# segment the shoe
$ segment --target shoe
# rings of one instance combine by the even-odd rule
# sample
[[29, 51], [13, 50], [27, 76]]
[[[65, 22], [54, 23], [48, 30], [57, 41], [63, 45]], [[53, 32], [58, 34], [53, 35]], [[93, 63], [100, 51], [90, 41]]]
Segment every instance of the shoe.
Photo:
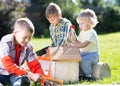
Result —
[[86, 77], [84, 76], [79, 76], [79, 80], [82, 81], [86, 79]]
[[95, 81], [97, 80], [93, 77], [86, 77], [86, 80], [89, 81]]

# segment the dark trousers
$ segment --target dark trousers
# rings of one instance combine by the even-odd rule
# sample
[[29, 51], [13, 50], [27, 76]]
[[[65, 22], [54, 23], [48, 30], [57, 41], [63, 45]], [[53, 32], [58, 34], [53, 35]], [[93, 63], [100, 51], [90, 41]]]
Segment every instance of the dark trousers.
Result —
[[30, 79], [26, 76], [25, 75], [21, 76], [9, 75], [0, 75], [0, 83], [4, 85], [5, 86], [9, 85], [16, 86], [30, 86]]
[[0, 83], [4, 85], [6, 85], [10, 84], [10, 75], [0, 75]]

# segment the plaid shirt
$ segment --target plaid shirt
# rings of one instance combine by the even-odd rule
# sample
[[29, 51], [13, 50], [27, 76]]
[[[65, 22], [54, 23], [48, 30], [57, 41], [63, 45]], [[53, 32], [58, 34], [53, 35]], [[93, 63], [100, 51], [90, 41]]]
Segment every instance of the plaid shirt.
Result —
[[[10, 34], [5, 36], [1, 39], [0, 46], [0, 74], [7, 75], [11, 74], [7, 71], [5, 69], [2, 64], [1, 60], [6, 56], [10, 56], [14, 63], [15, 59], [15, 53], [16, 53], [15, 49], [14, 38], [13, 34]], [[29, 42], [24, 48], [23, 46], [23, 50], [22, 50], [20, 55], [19, 62], [18, 66], [21, 66], [23, 64], [25, 60], [28, 62], [30, 62], [36, 59], [37, 56], [36, 55], [34, 51], [33, 52], [33, 47]]]
[[56, 26], [55, 26], [52, 24], [50, 24], [49, 31], [50, 29], [50, 34], [52, 42], [52, 46], [54, 47], [61, 46], [65, 46], [67, 42], [71, 42], [70, 41], [68, 37], [69, 32], [72, 30], [75, 36], [76, 39], [76, 35], [73, 29], [70, 28], [72, 24], [71, 23], [70, 21], [65, 18], [61, 18], [61, 19], [58, 25]]

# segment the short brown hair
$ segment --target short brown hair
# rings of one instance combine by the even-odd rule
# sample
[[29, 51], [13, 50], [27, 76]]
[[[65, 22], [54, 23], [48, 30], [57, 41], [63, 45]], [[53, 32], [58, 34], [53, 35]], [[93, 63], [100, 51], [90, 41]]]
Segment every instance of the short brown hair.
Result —
[[[17, 30], [21, 30], [25, 29], [31, 32], [32, 33], [34, 33], [35, 29], [34, 31], [34, 26], [32, 22], [27, 18], [22, 18], [18, 19], [15, 23], [14, 27], [14, 31]], [[19, 29], [18, 27], [17, 29], [18, 26], [23, 27]]]
[[46, 10], [45, 14], [48, 19], [50, 16], [58, 16], [56, 15], [61, 14], [61, 10], [59, 6], [56, 4], [52, 2], [53, 3], [50, 3], [46, 9]]

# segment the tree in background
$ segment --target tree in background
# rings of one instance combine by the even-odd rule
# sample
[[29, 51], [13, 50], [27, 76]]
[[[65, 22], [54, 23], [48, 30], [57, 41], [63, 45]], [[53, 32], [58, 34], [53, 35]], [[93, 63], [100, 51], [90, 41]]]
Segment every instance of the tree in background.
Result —
[[29, 17], [33, 23], [35, 27], [35, 32], [34, 37], [41, 37], [45, 36], [48, 37], [49, 35], [48, 25], [49, 23], [45, 17], [45, 14], [46, 4], [45, 0], [31, 0], [31, 5], [25, 9], [25, 11], [27, 15], [28, 19]]
[[114, 7], [116, 6], [112, 7], [111, 6], [107, 7], [104, 9], [99, 17], [99, 22], [100, 22], [98, 26], [98, 29], [97, 29], [99, 33], [105, 33], [116, 32], [120, 31], [120, 9], [119, 11], [120, 8], [118, 6]]
[[[34, 37], [49, 37], [49, 23], [46, 18], [45, 16], [45, 12], [46, 8], [50, 2], [53, 2], [57, 4], [61, 7], [63, 17], [68, 18], [76, 28], [76, 33], [79, 34], [79, 27], [76, 21], [76, 18], [79, 13], [82, 9], [89, 8], [93, 10], [94, 10], [98, 17], [100, 22], [95, 28], [97, 32], [109, 32], [120, 31], [119, 28], [119, 24], [120, 20], [119, 17], [120, 15], [119, 10], [120, 4], [120, 0], [30, 0], [21, 0], [22, 1], [20, 2], [15, 2], [17, 1], [21, 1], [19, 0], [0, 0], [0, 34], [0, 38], [4, 35], [10, 33], [12, 30], [12, 26], [15, 20], [20, 17], [26, 17], [30, 18], [34, 25], [36, 30]], [[31, 4], [27, 4], [29, 3], [26, 1], [30, 1]], [[110, 31], [109, 29], [109, 25], [111, 29]], [[117, 7], [118, 9], [116, 9], [116, 5]], [[107, 7], [112, 6], [109, 8]], [[114, 15], [111, 14], [114, 13]], [[115, 20], [116, 18], [117, 22]], [[114, 22], [113, 24], [113, 20]], [[116, 29], [117, 27], [118, 29]]]
[[99, 34], [104, 33], [115, 32], [120, 31], [120, 9], [119, 11], [120, 5], [120, 0], [81, 0], [81, 3], [84, 5], [81, 7], [85, 8], [89, 8], [93, 10], [94, 10], [98, 17], [99, 22], [97, 26], [95, 28], [96, 30]]
[[17, 18], [22, 17], [23, 12], [24, 8], [24, 6], [20, 3], [17, 2], [13, 0], [1, 0], [0, 3], [0, 40], [1, 38], [1, 37], [7, 34], [12, 32], [13, 28], [13, 24]]

